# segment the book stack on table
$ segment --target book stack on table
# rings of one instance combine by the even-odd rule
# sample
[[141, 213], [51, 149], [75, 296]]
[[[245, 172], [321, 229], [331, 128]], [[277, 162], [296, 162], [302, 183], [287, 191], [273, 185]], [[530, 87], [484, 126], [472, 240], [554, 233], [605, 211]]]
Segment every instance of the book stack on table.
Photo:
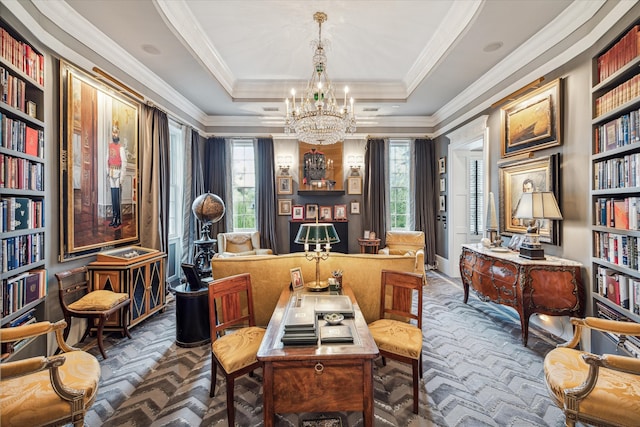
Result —
[[318, 341], [316, 316], [312, 306], [306, 307], [301, 305], [297, 306], [295, 298], [287, 311], [284, 326], [284, 332], [281, 340], [284, 345], [315, 345]]

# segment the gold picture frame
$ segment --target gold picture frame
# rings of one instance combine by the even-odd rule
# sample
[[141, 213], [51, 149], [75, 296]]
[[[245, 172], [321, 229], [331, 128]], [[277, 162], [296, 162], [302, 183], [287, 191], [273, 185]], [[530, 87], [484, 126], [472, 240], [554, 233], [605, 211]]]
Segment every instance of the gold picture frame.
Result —
[[292, 215], [292, 200], [290, 199], [279, 199], [278, 202], [278, 215], [283, 216], [287, 216]]
[[105, 247], [116, 247], [139, 243], [139, 217], [138, 204], [139, 167], [138, 162], [139, 140], [139, 116], [140, 104], [122, 95], [90, 75], [61, 60], [60, 65], [60, 94], [61, 98], [60, 133], [61, 144], [60, 151], [60, 262], [93, 254]]
[[501, 108], [502, 158], [516, 155], [522, 152], [529, 152], [560, 145], [562, 141], [562, 79], [557, 79], [539, 88], [528, 94], [508, 104]]
[[293, 182], [291, 176], [277, 176], [277, 194], [284, 195], [293, 194]]
[[357, 195], [362, 194], [362, 178], [358, 176], [354, 177], [348, 177], [347, 195], [348, 194], [353, 195]]

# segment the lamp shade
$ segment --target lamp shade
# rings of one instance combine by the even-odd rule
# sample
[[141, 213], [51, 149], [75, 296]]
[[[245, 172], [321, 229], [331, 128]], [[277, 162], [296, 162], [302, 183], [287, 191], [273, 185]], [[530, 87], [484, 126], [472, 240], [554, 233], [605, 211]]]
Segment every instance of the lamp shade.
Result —
[[294, 242], [300, 244], [332, 244], [340, 242], [340, 240], [333, 224], [327, 223], [305, 223], [307, 224], [302, 224], [295, 238]]
[[544, 219], [559, 220], [563, 219], [562, 215], [554, 195], [552, 192], [527, 192], [522, 194], [516, 208], [514, 216], [516, 218], [527, 219]]

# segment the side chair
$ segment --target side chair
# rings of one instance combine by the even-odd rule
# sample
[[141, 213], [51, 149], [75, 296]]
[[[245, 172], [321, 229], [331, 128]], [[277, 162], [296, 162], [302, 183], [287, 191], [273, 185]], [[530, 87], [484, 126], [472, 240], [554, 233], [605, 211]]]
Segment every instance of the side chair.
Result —
[[214, 397], [217, 375], [217, 368], [220, 367], [225, 376], [227, 387], [226, 393], [228, 422], [229, 426], [235, 425], [234, 391], [234, 379], [250, 372], [262, 365], [257, 359], [257, 354], [266, 330], [260, 327], [256, 327], [254, 312], [250, 273], [220, 278], [209, 283], [209, 315], [211, 338], [211, 348], [212, 356], [210, 397]]
[[97, 339], [99, 348], [103, 358], [107, 358], [103, 343], [103, 329], [108, 318], [113, 314], [121, 310], [123, 318], [122, 327], [122, 336], [126, 336], [131, 339], [126, 320], [128, 316], [131, 301], [128, 294], [115, 292], [108, 290], [98, 290], [90, 291], [87, 266], [83, 266], [55, 274], [59, 289], [59, 299], [65, 320], [67, 324], [64, 333], [64, 340], [68, 338], [73, 317], [87, 319], [87, 327], [80, 342], [84, 341], [93, 327], [97, 327]]
[[9, 328], [0, 328], [0, 343], [13, 342], [54, 332], [59, 347], [64, 353], [49, 357], [37, 356], [22, 360], [3, 362], [0, 366], [0, 423], [1, 427], [44, 426], [65, 425], [71, 423], [76, 427], [82, 427], [84, 423], [84, 416], [94, 402], [97, 395], [101, 373], [100, 365], [97, 359], [89, 353], [67, 345], [62, 337], [63, 331], [67, 325], [63, 319], [55, 323], [45, 321]]
[[632, 322], [610, 320], [592, 317], [570, 319], [575, 328], [573, 337], [569, 342], [559, 345], [548, 353], [544, 360], [545, 381], [551, 398], [564, 412], [566, 425], [572, 427], [578, 422], [601, 426], [640, 426], [640, 358], [611, 354], [597, 355], [576, 349], [584, 329], [594, 330], [620, 335], [622, 340], [627, 336], [640, 336], [640, 324]]
[[416, 273], [383, 270], [381, 274], [380, 319], [368, 324], [369, 330], [377, 345], [384, 365], [386, 364], [385, 358], [390, 358], [412, 366], [413, 390], [413, 412], [418, 414], [419, 392], [419, 381], [422, 377], [422, 313], [423, 275]]

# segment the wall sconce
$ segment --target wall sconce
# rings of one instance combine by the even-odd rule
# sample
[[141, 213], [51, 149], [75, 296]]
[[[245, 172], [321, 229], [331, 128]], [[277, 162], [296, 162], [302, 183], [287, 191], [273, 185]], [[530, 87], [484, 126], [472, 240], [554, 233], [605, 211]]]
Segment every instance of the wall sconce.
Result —
[[348, 164], [351, 171], [350, 176], [360, 176], [360, 171], [364, 162], [364, 160], [362, 156], [350, 155], [347, 159]]
[[290, 156], [278, 156], [277, 161], [278, 165], [279, 173], [282, 176], [288, 176], [289, 174], [289, 170], [291, 166], [292, 162], [292, 157]]

